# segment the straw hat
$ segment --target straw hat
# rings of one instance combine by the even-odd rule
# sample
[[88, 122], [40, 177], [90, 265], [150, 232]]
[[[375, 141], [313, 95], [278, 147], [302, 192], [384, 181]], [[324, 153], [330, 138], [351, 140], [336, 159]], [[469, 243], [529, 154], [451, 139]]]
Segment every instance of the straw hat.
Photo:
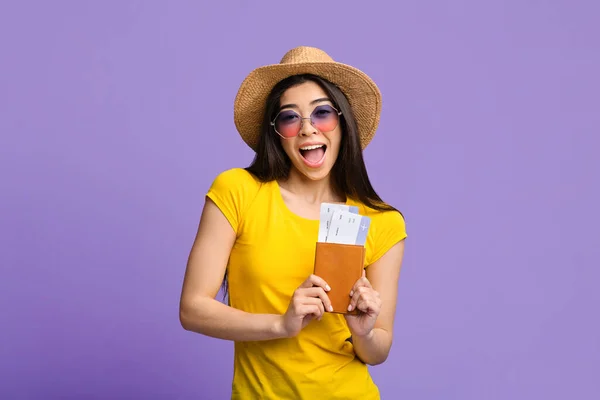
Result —
[[267, 98], [274, 85], [284, 79], [293, 75], [310, 73], [319, 76], [336, 85], [347, 97], [357, 122], [362, 150], [366, 147], [372, 139], [378, 126], [381, 112], [381, 94], [375, 83], [363, 72], [351, 66], [334, 61], [328, 54], [321, 50], [313, 47], [301, 46], [288, 51], [278, 64], [263, 66], [252, 71], [241, 84], [234, 103], [234, 119], [236, 127], [244, 141], [256, 152]]

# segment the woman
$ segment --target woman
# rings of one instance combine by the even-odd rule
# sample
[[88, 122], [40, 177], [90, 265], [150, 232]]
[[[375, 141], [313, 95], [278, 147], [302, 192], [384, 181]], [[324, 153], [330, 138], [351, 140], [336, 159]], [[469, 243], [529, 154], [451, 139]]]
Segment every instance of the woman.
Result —
[[[369, 77], [357, 69], [334, 61], [324, 51], [309, 47], [299, 47], [289, 51], [278, 64], [255, 69], [242, 83], [234, 105], [235, 124], [243, 139], [257, 153], [253, 162], [247, 169], [235, 168], [219, 174], [209, 189], [185, 275], [180, 306], [180, 321], [186, 330], [236, 342], [232, 394], [233, 399], [378, 399], [380, 394], [366, 367], [384, 362], [391, 348], [398, 280], [404, 251], [405, 227], [402, 215], [380, 199], [370, 184], [361, 152], [373, 137], [379, 120], [381, 97], [378, 89]], [[346, 314], [329, 312], [331, 304], [327, 294], [334, 282], [326, 282], [313, 271], [321, 202], [358, 205], [360, 214], [370, 216], [371, 224], [366, 244], [365, 271], [348, 295], [351, 300], [349, 308], [359, 312]], [[214, 300], [226, 277], [229, 305]]]

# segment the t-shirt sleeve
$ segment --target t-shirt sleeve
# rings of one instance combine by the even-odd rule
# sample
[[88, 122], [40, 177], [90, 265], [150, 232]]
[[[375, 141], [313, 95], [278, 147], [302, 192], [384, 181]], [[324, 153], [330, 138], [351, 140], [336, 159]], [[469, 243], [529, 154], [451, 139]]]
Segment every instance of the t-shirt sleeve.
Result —
[[214, 179], [206, 195], [209, 198], [216, 204], [231, 225], [235, 232], [239, 234], [245, 212], [258, 190], [258, 184], [251, 174], [243, 169], [239, 168], [234, 168], [221, 173]]
[[407, 235], [404, 217], [398, 211], [387, 211], [373, 215], [371, 223], [372, 229], [371, 242], [372, 240], [372, 250], [371, 255], [368, 261], [369, 265], [374, 263], [378, 260], [390, 249], [399, 242], [405, 239]]

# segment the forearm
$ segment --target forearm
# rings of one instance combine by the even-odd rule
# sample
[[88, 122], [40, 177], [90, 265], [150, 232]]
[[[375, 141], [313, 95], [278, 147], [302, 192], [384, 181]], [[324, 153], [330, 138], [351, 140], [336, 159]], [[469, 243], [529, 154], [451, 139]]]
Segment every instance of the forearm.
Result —
[[353, 336], [352, 339], [355, 352], [358, 357], [367, 364], [372, 365], [382, 364], [388, 357], [392, 342], [391, 333], [381, 328], [374, 328], [367, 336]]
[[259, 341], [276, 339], [284, 337], [281, 315], [269, 314], [252, 314], [228, 306], [214, 299], [206, 297], [187, 302], [182, 302], [180, 309], [180, 320], [184, 329], [216, 338], [234, 341]]

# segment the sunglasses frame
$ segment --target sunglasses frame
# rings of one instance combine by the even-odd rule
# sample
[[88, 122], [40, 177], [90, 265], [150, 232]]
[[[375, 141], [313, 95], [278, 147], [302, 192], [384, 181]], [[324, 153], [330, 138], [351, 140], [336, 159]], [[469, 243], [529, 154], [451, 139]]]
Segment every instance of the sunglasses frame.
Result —
[[[300, 135], [305, 120], [310, 120], [311, 125], [320, 132], [323, 133], [331, 132], [333, 130], [339, 125], [339, 116], [341, 116], [342, 112], [332, 105], [328, 104], [322, 104], [324, 105], [319, 105], [314, 108], [311, 113], [309, 117], [302, 117], [302, 115], [294, 110], [290, 109], [283, 109], [278, 112], [270, 123], [274, 130], [281, 138], [286, 139], [292, 139]], [[332, 108], [337, 113], [338, 117], [338, 121], [335, 127], [331, 131], [323, 132], [318, 129], [312, 122], [312, 116], [316, 109], [322, 106], [328, 106]], [[276, 121], [279, 115], [283, 112], [289, 110], [293, 112], [300, 118], [300, 126], [296, 135], [289, 137], [284, 136], [278, 132], [275, 126]]]

